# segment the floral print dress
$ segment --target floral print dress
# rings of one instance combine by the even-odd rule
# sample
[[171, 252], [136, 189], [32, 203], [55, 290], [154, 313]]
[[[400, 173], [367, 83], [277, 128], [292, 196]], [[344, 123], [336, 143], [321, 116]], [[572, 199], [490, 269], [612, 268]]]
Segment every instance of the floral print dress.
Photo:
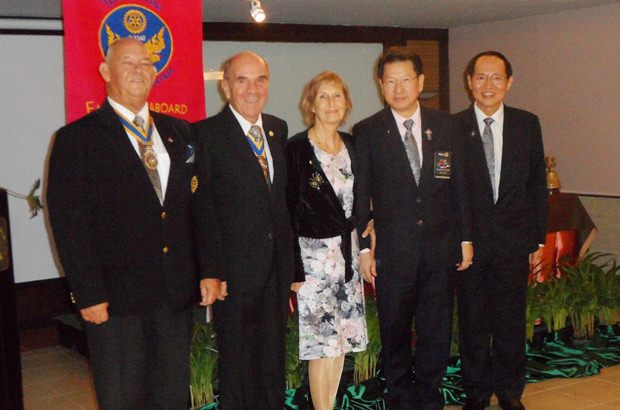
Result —
[[[363, 287], [360, 276], [358, 259], [359, 245], [355, 229], [352, 233], [352, 257], [353, 278], [345, 284], [345, 262], [340, 248], [341, 240], [340, 236], [323, 239], [300, 237], [299, 242], [305, 274], [305, 283], [299, 290], [297, 295], [299, 314], [299, 343], [300, 359], [305, 360], [337, 357], [349, 352], [365, 351], [368, 341], [365, 314]], [[353, 177], [350, 158], [346, 146], [336, 155], [328, 154], [312, 143], [317, 158], [321, 164], [322, 169], [340, 202], [347, 218], [351, 216], [353, 205]]]

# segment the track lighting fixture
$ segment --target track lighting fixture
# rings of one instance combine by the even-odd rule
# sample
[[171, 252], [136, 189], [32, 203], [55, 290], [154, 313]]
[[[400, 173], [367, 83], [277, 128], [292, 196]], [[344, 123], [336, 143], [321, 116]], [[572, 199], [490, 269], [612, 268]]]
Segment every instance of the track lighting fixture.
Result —
[[255, 22], [259, 23], [263, 22], [266, 18], [266, 14], [259, 0], [250, 0], [251, 6], [250, 14], [252, 18]]

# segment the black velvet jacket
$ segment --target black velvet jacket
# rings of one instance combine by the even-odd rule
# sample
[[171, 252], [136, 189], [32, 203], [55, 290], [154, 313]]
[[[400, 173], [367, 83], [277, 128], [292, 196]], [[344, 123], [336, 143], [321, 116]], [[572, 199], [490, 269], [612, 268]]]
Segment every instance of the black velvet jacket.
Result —
[[[320, 163], [308, 138], [308, 129], [294, 136], [288, 141], [286, 149], [287, 167], [287, 200], [295, 237], [294, 243], [295, 255], [295, 282], [305, 281], [305, 274], [300, 253], [299, 236], [314, 238], [330, 238], [340, 235], [342, 239], [341, 248], [345, 261], [345, 282], [352, 279], [351, 231], [355, 228], [354, 217], [346, 218], [343, 208], [321, 167]], [[351, 135], [340, 132], [340, 136], [348, 151], [351, 161], [353, 174], [355, 174], [355, 162]], [[354, 194], [356, 185], [354, 181]]]

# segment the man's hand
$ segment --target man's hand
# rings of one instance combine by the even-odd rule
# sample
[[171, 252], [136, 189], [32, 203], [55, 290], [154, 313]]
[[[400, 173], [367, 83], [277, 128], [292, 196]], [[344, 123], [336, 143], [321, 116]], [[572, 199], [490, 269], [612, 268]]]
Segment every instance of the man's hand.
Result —
[[228, 293], [227, 292], [226, 282], [223, 282], [219, 279], [211, 278], [201, 279], [200, 284], [201, 299], [200, 306], [208, 306], [213, 304], [216, 299], [224, 300]]
[[376, 245], [376, 236], [374, 228], [374, 219], [370, 219], [368, 223], [366, 228], [362, 234], [362, 237], [365, 238], [369, 235], [370, 235], [371, 246], [370, 249], [373, 254], [374, 254], [375, 249]]
[[465, 242], [461, 244], [462, 248], [462, 261], [457, 265], [457, 271], [463, 271], [467, 269], [473, 262], [474, 251], [473, 244], [469, 242]]
[[377, 275], [376, 268], [376, 261], [373, 252], [368, 252], [359, 254], [360, 269], [364, 280], [370, 283], [374, 283], [374, 279]]
[[529, 256], [529, 262], [531, 266], [535, 266], [535, 267], [541, 264], [542, 262], [543, 248], [545, 247], [540, 246], [536, 251], [532, 252]]
[[109, 303], [105, 302], [82, 309], [80, 311], [82, 317], [85, 321], [99, 325], [105, 322], [109, 319], [108, 309]]
[[296, 282], [292, 283], [290, 288], [293, 292], [297, 293], [301, 287], [302, 287], [305, 282]]

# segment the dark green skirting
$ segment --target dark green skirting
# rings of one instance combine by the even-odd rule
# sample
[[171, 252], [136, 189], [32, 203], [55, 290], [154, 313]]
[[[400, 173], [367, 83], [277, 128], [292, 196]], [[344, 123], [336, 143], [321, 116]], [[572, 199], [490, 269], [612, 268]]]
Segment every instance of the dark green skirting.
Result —
[[[620, 364], [620, 325], [598, 327], [594, 336], [588, 340], [573, 340], [565, 329], [545, 336], [540, 343], [528, 344], [526, 349], [527, 355], [526, 382], [533, 383], [554, 378], [573, 378], [596, 375], [604, 368]], [[380, 375], [359, 385], [352, 384], [352, 370], [351, 361], [347, 360], [337, 401], [337, 410], [387, 410], [383, 397], [384, 389], [384, 380]], [[441, 387], [446, 404], [463, 404], [465, 399], [460, 372], [460, 361], [457, 355], [451, 359]], [[286, 391], [285, 408], [295, 410], [312, 410], [307, 384], [297, 389]], [[217, 402], [201, 408], [201, 410], [218, 410]]]

